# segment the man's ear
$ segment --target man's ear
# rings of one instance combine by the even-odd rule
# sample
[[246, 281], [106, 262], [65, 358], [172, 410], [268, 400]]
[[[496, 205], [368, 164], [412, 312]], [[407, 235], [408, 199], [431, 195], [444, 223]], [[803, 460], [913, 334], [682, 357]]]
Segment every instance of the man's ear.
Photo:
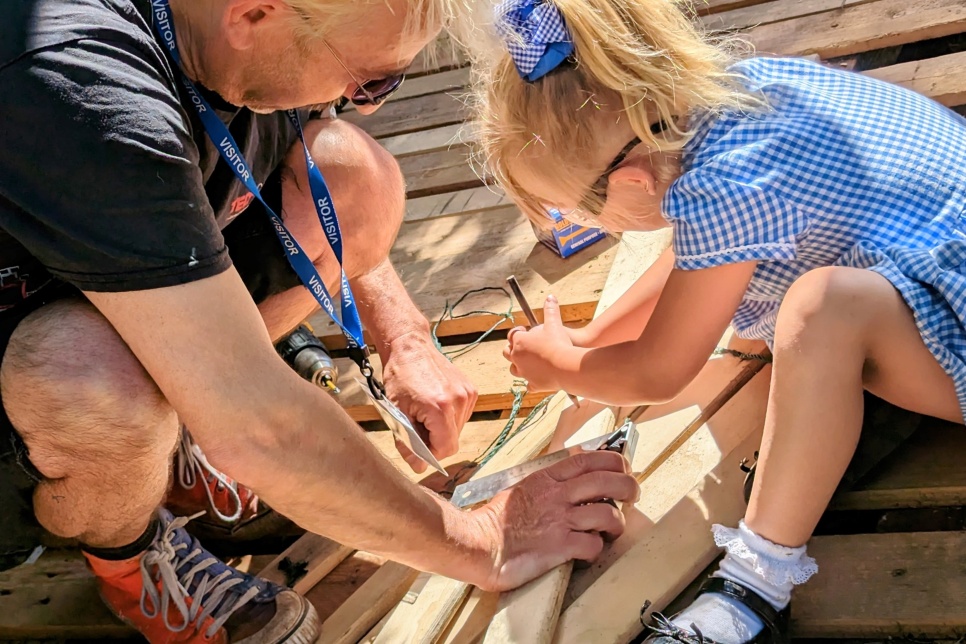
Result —
[[223, 27], [229, 44], [233, 49], [241, 51], [251, 49], [257, 40], [256, 32], [272, 21], [280, 19], [290, 10], [281, 0], [228, 0], [223, 17]]
[[645, 189], [649, 195], [656, 195], [656, 179], [652, 167], [643, 159], [635, 161], [630, 161], [610, 173], [608, 180], [608, 186], [615, 186], [634, 184], [638, 187]]

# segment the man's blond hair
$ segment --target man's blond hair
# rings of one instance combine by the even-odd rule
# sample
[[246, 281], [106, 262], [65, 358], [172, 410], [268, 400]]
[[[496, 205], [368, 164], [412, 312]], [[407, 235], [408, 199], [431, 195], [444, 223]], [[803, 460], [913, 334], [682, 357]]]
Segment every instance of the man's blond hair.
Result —
[[449, 17], [455, 14], [454, 5], [461, 4], [462, 0], [408, 0], [394, 3], [389, 0], [286, 0], [287, 4], [302, 18], [300, 29], [302, 35], [309, 39], [322, 36], [331, 29], [357, 24], [365, 24], [373, 6], [382, 4], [393, 14], [401, 8], [406, 11], [406, 31], [412, 33], [420, 33], [430, 30], [438, 30], [447, 24]]

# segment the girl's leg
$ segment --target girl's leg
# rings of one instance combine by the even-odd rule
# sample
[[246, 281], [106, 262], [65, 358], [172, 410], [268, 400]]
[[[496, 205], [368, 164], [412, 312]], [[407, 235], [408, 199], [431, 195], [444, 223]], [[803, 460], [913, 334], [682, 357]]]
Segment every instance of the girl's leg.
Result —
[[[963, 422], [953, 382], [926, 348], [907, 305], [888, 280], [871, 271], [838, 267], [815, 270], [799, 279], [787, 293], [779, 314], [774, 345], [775, 358], [763, 442], [745, 525], [738, 530], [717, 529], [716, 538], [729, 550], [716, 575], [746, 585], [779, 611], [788, 604], [793, 584], [804, 581], [815, 569], [804, 548], [853, 456], [862, 425], [863, 388], [899, 406], [925, 414]], [[718, 594], [705, 594], [672, 621], [676, 626], [692, 631], [695, 625], [706, 637], [724, 644], [736, 644], [750, 640], [762, 630], [762, 620], [740, 603]]]
[[794, 548], [805, 544], [828, 504], [853, 455], [862, 426], [863, 388], [890, 402], [913, 411], [959, 422], [963, 420], [953, 382], [925, 346], [909, 308], [888, 280], [872, 271], [838, 267], [815, 270], [799, 279], [788, 292], [780, 310], [774, 346], [775, 361], [761, 452], [746, 522], [750, 530], [775, 543]]

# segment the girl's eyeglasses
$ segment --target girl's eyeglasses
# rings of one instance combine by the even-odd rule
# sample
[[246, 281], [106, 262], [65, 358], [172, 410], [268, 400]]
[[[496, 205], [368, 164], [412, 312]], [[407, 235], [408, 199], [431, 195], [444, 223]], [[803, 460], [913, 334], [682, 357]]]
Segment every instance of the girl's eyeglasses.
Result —
[[596, 216], [600, 216], [601, 204], [606, 203], [607, 188], [610, 175], [624, 162], [633, 149], [643, 142], [636, 136], [617, 154], [605, 170], [588, 190], [581, 199], [575, 212]]
[[380, 105], [399, 89], [405, 79], [405, 74], [395, 74], [382, 79], [372, 80], [362, 82], [351, 72], [341, 58], [329, 44], [322, 41], [330, 53], [349, 76], [357, 88], [349, 99], [355, 106], [376, 106]]

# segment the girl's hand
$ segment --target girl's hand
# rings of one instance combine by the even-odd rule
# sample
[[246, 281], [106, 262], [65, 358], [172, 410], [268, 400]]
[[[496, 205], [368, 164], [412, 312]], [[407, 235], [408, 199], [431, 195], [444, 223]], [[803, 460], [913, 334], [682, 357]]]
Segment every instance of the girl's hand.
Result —
[[573, 346], [580, 348], [592, 348], [594, 344], [587, 326], [578, 328], [566, 327], [564, 328], [567, 333]]
[[558, 362], [563, 353], [574, 348], [570, 333], [563, 325], [558, 302], [553, 295], [549, 295], [546, 300], [544, 310], [544, 323], [528, 331], [522, 327], [513, 328], [508, 335], [508, 343], [503, 354], [506, 359], [512, 363], [510, 371], [513, 376], [526, 379], [532, 389], [540, 391], [551, 391], [560, 389]]

